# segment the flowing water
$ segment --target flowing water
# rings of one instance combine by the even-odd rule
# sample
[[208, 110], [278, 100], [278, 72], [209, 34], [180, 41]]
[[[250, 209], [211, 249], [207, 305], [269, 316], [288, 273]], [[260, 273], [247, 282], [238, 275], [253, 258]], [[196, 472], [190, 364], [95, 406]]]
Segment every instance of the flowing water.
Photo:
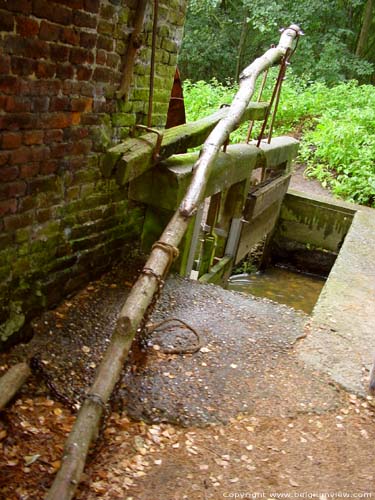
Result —
[[271, 267], [262, 272], [251, 274], [246, 274], [234, 275], [229, 279], [227, 288], [260, 297], [265, 297], [275, 301], [305, 312], [309, 314], [311, 313], [325, 283], [325, 279], [315, 276], [291, 271], [284, 268], [276, 267]]

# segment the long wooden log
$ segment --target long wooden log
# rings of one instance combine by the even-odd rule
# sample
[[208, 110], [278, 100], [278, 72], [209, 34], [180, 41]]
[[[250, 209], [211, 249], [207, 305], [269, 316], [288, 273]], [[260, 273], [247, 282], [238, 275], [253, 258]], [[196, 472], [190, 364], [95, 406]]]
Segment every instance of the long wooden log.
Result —
[[219, 122], [204, 144], [201, 157], [196, 164], [195, 174], [187, 194], [161, 236], [158, 245], [154, 246], [145, 266], [149, 272], [142, 272], [132, 289], [121, 311], [110, 343], [97, 372], [95, 380], [79, 412], [73, 429], [66, 442], [61, 467], [47, 496], [47, 500], [68, 500], [72, 498], [77, 487], [91, 442], [96, 438], [103, 409], [120, 377], [124, 362], [147, 309], [159, 288], [159, 280], [157, 276], [165, 276], [169, 269], [171, 258], [170, 254], [166, 249], [178, 246], [187, 228], [190, 219], [203, 195], [211, 168], [218, 152], [230, 133], [237, 125], [254, 91], [255, 78], [264, 70], [281, 59], [288, 49], [292, 47], [299, 30], [299, 26], [293, 25], [282, 33], [278, 46], [269, 50], [246, 69], [241, 76], [240, 88], [225, 118]]
[[28, 378], [31, 374], [30, 366], [26, 363], [18, 363], [10, 368], [0, 379], [0, 410], [2, 410], [12, 399]]
[[[155, 163], [152, 159], [156, 148], [157, 136], [155, 133], [148, 133], [136, 138], [131, 138], [109, 149], [103, 157], [100, 166], [102, 174], [106, 177], [110, 177], [116, 168], [116, 179], [119, 184], [123, 185], [137, 177], [152, 167]], [[157, 162], [189, 148], [193, 148], [201, 145], [220, 120], [227, 116], [229, 108], [222, 108], [214, 113], [197, 121], [177, 126], [164, 131], [161, 145], [157, 160]], [[268, 103], [263, 102], [259, 103], [249, 103], [239, 123], [250, 120], [260, 120], [264, 118], [268, 107]]]

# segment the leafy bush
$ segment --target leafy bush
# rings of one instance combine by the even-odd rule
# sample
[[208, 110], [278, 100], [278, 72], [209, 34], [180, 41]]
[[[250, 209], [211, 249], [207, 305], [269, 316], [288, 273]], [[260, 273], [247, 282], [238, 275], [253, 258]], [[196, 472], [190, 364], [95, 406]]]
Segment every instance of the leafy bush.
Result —
[[[355, 80], [330, 88], [322, 82], [307, 82], [297, 78], [291, 73], [284, 83], [273, 135], [289, 134], [298, 132], [302, 135], [299, 160], [306, 163], [308, 175], [316, 178], [325, 186], [330, 187], [334, 194], [347, 200], [375, 207], [375, 87], [370, 85], [359, 85]], [[235, 86], [226, 86], [213, 79], [210, 83], [201, 81], [194, 83], [185, 80], [184, 87], [185, 103], [188, 121], [193, 121], [214, 112], [224, 103], [230, 103], [237, 89]], [[244, 124], [231, 135], [231, 142], [244, 142], [248, 125]], [[265, 92], [265, 100], [269, 99], [274, 79], [272, 74]], [[259, 123], [254, 129], [253, 138], [259, 134]]]

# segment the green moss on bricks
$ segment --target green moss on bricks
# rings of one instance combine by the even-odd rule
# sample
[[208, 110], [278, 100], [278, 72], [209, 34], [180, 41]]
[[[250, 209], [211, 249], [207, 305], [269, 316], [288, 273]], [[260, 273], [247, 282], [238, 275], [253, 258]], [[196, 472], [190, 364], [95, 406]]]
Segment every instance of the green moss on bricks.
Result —
[[136, 119], [135, 114], [127, 113], [116, 113], [112, 114], [112, 122], [113, 126], [120, 126], [118, 127], [127, 126], [132, 126], [136, 123]]
[[21, 329], [25, 322], [25, 316], [22, 311], [22, 302], [18, 301], [11, 301], [9, 304], [9, 317], [7, 321], [0, 325], [0, 340], [4, 342], [13, 334], [17, 332]]

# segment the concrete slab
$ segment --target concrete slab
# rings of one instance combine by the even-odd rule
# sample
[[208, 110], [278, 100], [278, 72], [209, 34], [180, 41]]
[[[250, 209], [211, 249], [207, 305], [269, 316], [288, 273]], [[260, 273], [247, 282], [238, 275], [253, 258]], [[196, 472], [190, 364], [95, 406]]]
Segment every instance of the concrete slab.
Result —
[[375, 262], [374, 258], [375, 242], [375, 210], [364, 207], [342, 203], [343, 207], [349, 207], [356, 210], [351, 226], [314, 310], [311, 321], [307, 327], [307, 335], [297, 348], [299, 356], [307, 365], [319, 369], [328, 374], [348, 391], [364, 396], [367, 392], [369, 373], [375, 355]]

